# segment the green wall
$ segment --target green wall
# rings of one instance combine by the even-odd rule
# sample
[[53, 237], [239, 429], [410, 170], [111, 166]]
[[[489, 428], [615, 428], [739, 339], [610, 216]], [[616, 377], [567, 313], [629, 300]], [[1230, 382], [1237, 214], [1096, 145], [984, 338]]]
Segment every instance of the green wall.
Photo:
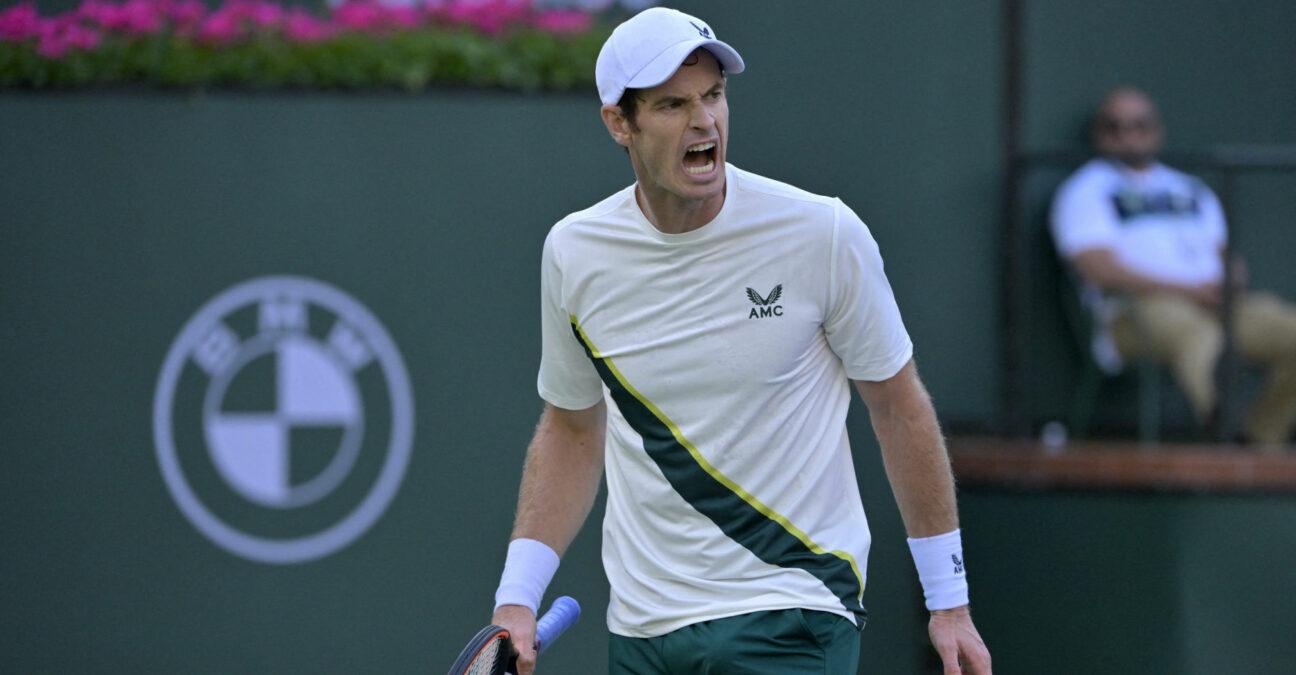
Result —
[[1171, 147], [1190, 148], [1232, 143], [1296, 143], [1296, 68], [1291, 37], [1296, 28], [1296, 10], [1287, 0], [1245, 0], [1233, 3], [1167, 0], [1058, 2], [1025, 1], [1028, 52], [1027, 93], [1028, 114], [1023, 132], [1028, 146], [1035, 149], [1083, 139], [1084, 118], [1096, 99], [1118, 84], [1133, 84], [1147, 90], [1161, 105]]
[[1295, 627], [1285, 592], [1296, 580], [1287, 562], [1296, 552], [1296, 500], [1289, 495], [1192, 494], [1079, 492], [1019, 492], [982, 489], [963, 494], [964, 530], [973, 534], [964, 545], [971, 571], [976, 570], [973, 600], [977, 621], [991, 647], [997, 673], [1231, 673], [1261, 675], [1287, 673], [1296, 661], [1296, 646], [1290, 638]]
[[[417, 96], [106, 91], [46, 94], [0, 91], [0, 370], [0, 438], [5, 439], [0, 485], [6, 544], [0, 576], [0, 670], [20, 672], [179, 671], [216, 672], [436, 671], [488, 613], [513, 509], [523, 450], [541, 406], [533, 388], [538, 351], [535, 300], [539, 248], [549, 224], [631, 181], [625, 158], [603, 134], [593, 97], [439, 91]], [[678, 3], [708, 18], [723, 38], [742, 49], [750, 70], [732, 79], [731, 160], [738, 166], [845, 199], [875, 231], [942, 420], [954, 427], [988, 427], [998, 414], [999, 375], [1000, 2], [779, 3], [731, 1]], [[400, 490], [377, 523], [352, 545], [314, 562], [282, 566], [246, 561], [212, 544], [180, 513], [159, 472], [152, 427], [155, 386], [169, 348], [189, 318], [220, 292], [251, 278], [285, 274], [317, 278], [354, 296], [384, 324], [408, 366], [415, 407], [413, 453]], [[1292, 515], [1290, 499], [1226, 504], [1184, 495], [1168, 507], [1157, 498], [1113, 498], [1103, 514], [1133, 513], [1130, 537], [1096, 544], [1094, 555], [1122, 555], [1141, 566], [1168, 555], [1187, 571], [1127, 608], [1131, 617], [1151, 616], [1165, 599], [1179, 598], [1176, 628], [1161, 635], [1157, 654], [1187, 648], [1195, 656], [1161, 672], [1204, 672], [1233, 653], [1203, 638], [1228, 594], [1185, 594], [1231, 558], [1189, 543], [1186, 524], [1162, 536], [1163, 526], [1206, 519], [1218, 530], [1279, 526]], [[1040, 536], [1040, 551], [1017, 557], [1021, 516], [1073, 518], [1077, 507], [1067, 495], [1034, 495], [1025, 503], [974, 490], [963, 498], [979, 623], [1005, 672], [1029, 672], [1046, 658], [1051, 628], [1028, 618], [1049, 586], [1016, 592], [1011, 580], [1050, 569], [1058, 541]], [[908, 673], [930, 668], [921, 599], [864, 412], [856, 409], [851, 422], [859, 475], [874, 534], [863, 657], [870, 673]], [[1094, 74], [1084, 87], [1054, 86], [1076, 67], [1055, 32], [1086, 42], [1063, 9], [1031, 2], [1031, 144], [1073, 143], [1074, 123], [1044, 124], [1107, 85]], [[579, 597], [587, 613], [570, 642], [549, 654], [549, 673], [597, 673], [603, 668], [605, 587], [599, 559], [596, 514], [569, 554], [552, 589]], [[1227, 18], [1251, 29], [1260, 54], [1234, 48], [1205, 81], [1222, 83], [1239, 63], [1272, 73], [1255, 81], [1290, 97], [1290, 48], [1278, 32], [1296, 11], [1269, 6], [1266, 12]], [[1232, 83], [1207, 119], [1174, 138], [1190, 147], [1236, 141], [1292, 141], [1295, 115], [1231, 111], [1226, 101], [1252, 89]], [[1289, 654], [1235, 611], [1228, 634], [1248, 635], [1257, 656]], [[1258, 279], [1294, 284], [1257, 233]], [[1256, 207], [1265, 237], [1289, 237], [1282, 215]], [[1193, 46], [1166, 38], [1161, 54], [1190, 56]], [[1163, 1], [1130, 12], [1144, 20], [1172, 6]], [[1177, 18], [1213, 11], [1205, 1], [1174, 11]], [[1262, 205], [1278, 188], [1247, 181]], [[1063, 353], [1049, 354], [1039, 370], [1068, 367]], [[1102, 52], [1094, 58], [1115, 71], [1116, 56]], [[1082, 606], [1079, 622], [1107, 620]]]

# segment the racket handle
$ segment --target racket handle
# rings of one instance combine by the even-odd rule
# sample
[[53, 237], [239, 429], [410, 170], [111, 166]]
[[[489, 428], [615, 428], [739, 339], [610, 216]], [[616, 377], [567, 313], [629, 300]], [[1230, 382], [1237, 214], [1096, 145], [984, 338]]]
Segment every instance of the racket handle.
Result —
[[565, 631], [577, 621], [580, 615], [580, 606], [576, 600], [568, 596], [562, 596], [555, 600], [548, 611], [538, 620], [537, 627], [536, 648], [538, 653], [542, 652]]

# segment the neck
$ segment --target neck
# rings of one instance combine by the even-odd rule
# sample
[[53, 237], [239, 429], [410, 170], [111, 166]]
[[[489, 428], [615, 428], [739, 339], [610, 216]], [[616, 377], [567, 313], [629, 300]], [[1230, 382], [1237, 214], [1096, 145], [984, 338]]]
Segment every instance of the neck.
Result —
[[651, 195], [640, 186], [636, 186], [636, 201], [647, 219], [658, 230], [666, 234], [680, 234], [697, 229], [714, 220], [723, 206], [724, 194], [703, 200], [683, 200], [671, 195]]
[[1117, 165], [1135, 173], [1144, 173], [1155, 165], [1157, 159], [1137, 160], [1132, 161], [1116, 156], [1109, 156], [1108, 159]]

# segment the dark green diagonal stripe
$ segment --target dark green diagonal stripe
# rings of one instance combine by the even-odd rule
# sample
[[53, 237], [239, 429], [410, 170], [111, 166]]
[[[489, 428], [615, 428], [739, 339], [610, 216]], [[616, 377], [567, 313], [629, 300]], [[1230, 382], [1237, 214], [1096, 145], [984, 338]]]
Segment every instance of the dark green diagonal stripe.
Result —
[[660, 416], [624, 384], [614, 369], [588, 342], [577, 324], [573, 321], [573, 330], [612, 395], [613, 401], [632, 428], [642, 437], [645, 451], [657, 465], [675, 490], [695, 509], [710, 519], [729, 537], [769, 564], [805, 570], [823, 582], [847, 610], [854, 612], [862, 626], [866, 613], [859, 600], [861, 591], [860, 580], [850, 561], [828, 552], [816, 552], [781, 523], [762, 512], [701, 465], [673, 433], [669, 421]]

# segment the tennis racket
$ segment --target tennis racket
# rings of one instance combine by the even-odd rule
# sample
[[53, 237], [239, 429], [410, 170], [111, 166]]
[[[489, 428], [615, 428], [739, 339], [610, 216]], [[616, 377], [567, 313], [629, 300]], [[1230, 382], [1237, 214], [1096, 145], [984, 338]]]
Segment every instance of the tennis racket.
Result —
[[[447, 675], [503, 675], [507, 673], [517, 673], [511, 640], [508, 631], [496, 625], [488, 625], [475, 635], [460, 653]], [[566, 595], [555, 600], [548, 611], [537, 621], [536, 650], [541, 653], [579, 618], [580, 608], [576, 600]]]

